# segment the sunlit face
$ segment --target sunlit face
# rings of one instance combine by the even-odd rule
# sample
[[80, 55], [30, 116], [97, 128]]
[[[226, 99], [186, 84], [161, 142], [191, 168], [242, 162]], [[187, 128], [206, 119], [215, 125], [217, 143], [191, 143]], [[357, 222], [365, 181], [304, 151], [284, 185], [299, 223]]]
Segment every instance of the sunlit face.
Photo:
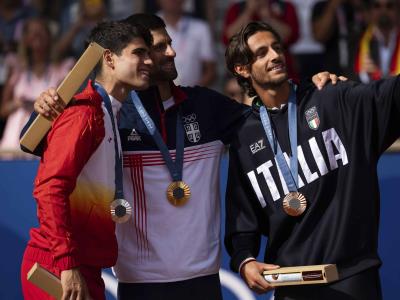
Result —
[[153, 45], [151, 48], [150, 54], [154, 64], [152, 69], [151, 76], [152, 81], [170, 81], [176, 79], [177, 75], [177, 72], [174, 59], [176, 55], [175, 51], [172, 47], [172, 41], [166, 30], [163, 28], [155, 30], [150, 30], [153, 38]]
[[149, 49], [142, 38], [135, 38], [123, 49], [119, 55], [112, 53], [111, 56], [114, 76], [119, 82], [124, 83], [132, 89], [141, 90], [148, 88], [150, 80], [150, 74], [153, 63], [149, 54]]
[[285, 82], [288, 78], [285, 59], [282, 45], [272, 33], [268, 31], [259, 31], [249, 37], [247, 42], [249, 47], [253, 54], [253, 61], [244, 75], [246, 77], [250, 79], [255, 90], [259, 88], [266, 88], [278, 86]]

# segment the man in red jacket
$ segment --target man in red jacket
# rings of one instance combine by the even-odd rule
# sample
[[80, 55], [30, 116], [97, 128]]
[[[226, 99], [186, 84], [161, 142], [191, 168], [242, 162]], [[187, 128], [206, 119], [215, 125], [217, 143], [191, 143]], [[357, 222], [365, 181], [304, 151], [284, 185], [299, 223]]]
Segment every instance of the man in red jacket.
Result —
[[37, 202], [39, 226], [30, 231], [31, 238], [26, 249], [21, 268], [21, 277], [24, 299], [51, 299], [48, 295], [27, 280], [27, 273], [35, 262], [60, 277], [63, 290], [63, 299], [105, 299], [104, 283], [101, 277], [101, 269], [115, 265], [117, 254], [117, 243], [115, 235], [115, 225], [112, 218], [110, 206], [115, 199], [121, 198], [118, 171], [122, 172], [121, 151], [115, 116], [131, 89], [143, 89], [148, 87], [150, 69], [153, 61], [149, 58], [149, 47], [153, 41], [149, 31], [140, 26], [134, 26], [120, 22], [105, 22], [98, 24], [92, 31], [88, 41], [98, 43], [106, 49], [100, 62], [96, 69], [96, 83], [90, 81], [83, 92], [75, 96], [74, 101], [53, 123], [52, 128], [46, 138], [43, 156], [40, 163], [34, 187], [34, 196]]

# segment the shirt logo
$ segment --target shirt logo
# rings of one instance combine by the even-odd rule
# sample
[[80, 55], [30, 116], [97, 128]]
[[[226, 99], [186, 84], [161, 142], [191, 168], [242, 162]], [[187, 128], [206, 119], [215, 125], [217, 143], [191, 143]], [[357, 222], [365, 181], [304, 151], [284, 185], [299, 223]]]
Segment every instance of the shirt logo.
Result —
[[265, 149], [266, 146], [264, 145], [264, 141], [265, 140], [261, 139], [260, 140], [250, 145], [250, 149], [253, 155], [263, 149]]
[[308, 123], [310, 129], [315, 130], [317, 130], [320, 124], [320, 121], [319, 116], [317, 110], [315, 106], [312, 107], [305, 112], [305, 116]]
[[196, 120], [196, 114], [192, 114], [187, 116], [182, 117], [182, 120], [184, 124], [184, 128], [187, 135], [188, 140], [192, 143], [194, 143], [198, 142], [201, 138], [201, 133], [199, 128], [199, 124]]
[[141, 136], [137, 133], [138, 132], [134, 129], [133, 128], [131, 132], [127, 138], [128, 141], [132, 141], [133, 142], [137, 141], [141, 141]]

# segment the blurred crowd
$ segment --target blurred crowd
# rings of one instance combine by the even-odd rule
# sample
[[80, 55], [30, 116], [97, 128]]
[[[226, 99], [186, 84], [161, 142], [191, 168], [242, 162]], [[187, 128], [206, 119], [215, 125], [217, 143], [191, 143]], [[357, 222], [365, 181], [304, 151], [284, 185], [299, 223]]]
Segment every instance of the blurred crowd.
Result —
[[233, 78], [226, 71], [224, 61], [224, 49], [230, 37], [249, 21], [260, 20], [268, 22], [279, 32], [286, 47], [286, 56], [290, 76], [295, 79], [302, 79], [323, 70], [364, 82], [398, 74], [400, 70], [400, 37], [399, 22], [400, 0], [247, 0], [243, 1], [225, 0], [141, 0], [0, 0], [0, 155], [15, 157], [19, 148], [19, 133], [33, 109], [33, 102], [40, 92], [51, 86], [58, 86], [83, 51], [87, 34], [98, 21], [105, 19], [121, 19], [138, 12], [155, 13], [163, 17], [177, 53], [175, 61], [179, 75], [175, 84], [208, 86], [224, 91], [228, 96], [249, 105], [252, 101], [244, 93]]

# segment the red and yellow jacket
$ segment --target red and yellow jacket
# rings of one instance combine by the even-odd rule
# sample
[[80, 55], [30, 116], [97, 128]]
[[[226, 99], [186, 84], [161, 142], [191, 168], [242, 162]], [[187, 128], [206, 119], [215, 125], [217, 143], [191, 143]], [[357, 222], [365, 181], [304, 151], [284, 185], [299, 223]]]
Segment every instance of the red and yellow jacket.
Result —
[[[115, 187], [115, 160], [114, 137], [111, 125], [111, 119], [105, 108], [100, 96], [90, 82], [83, 92], [75, 96], [74, 104], [68, 107], [55, 121], [47, 137], [34, 186], [34, 197], [37, 201], [38, 211], [39, 227], [31, 230], [30, 246], [44, 250], [49, 251], [54, 261], [54, 265], [61, 271], [82, 265], [101, 267], [108, 267], [115, 264], [117, 256], [117, 244], [115, 234], [115, 225], [111, 218], [110, 211], [110, 204], [113, 200]], [[119, 107], [119, 102], [112, 105]]]

